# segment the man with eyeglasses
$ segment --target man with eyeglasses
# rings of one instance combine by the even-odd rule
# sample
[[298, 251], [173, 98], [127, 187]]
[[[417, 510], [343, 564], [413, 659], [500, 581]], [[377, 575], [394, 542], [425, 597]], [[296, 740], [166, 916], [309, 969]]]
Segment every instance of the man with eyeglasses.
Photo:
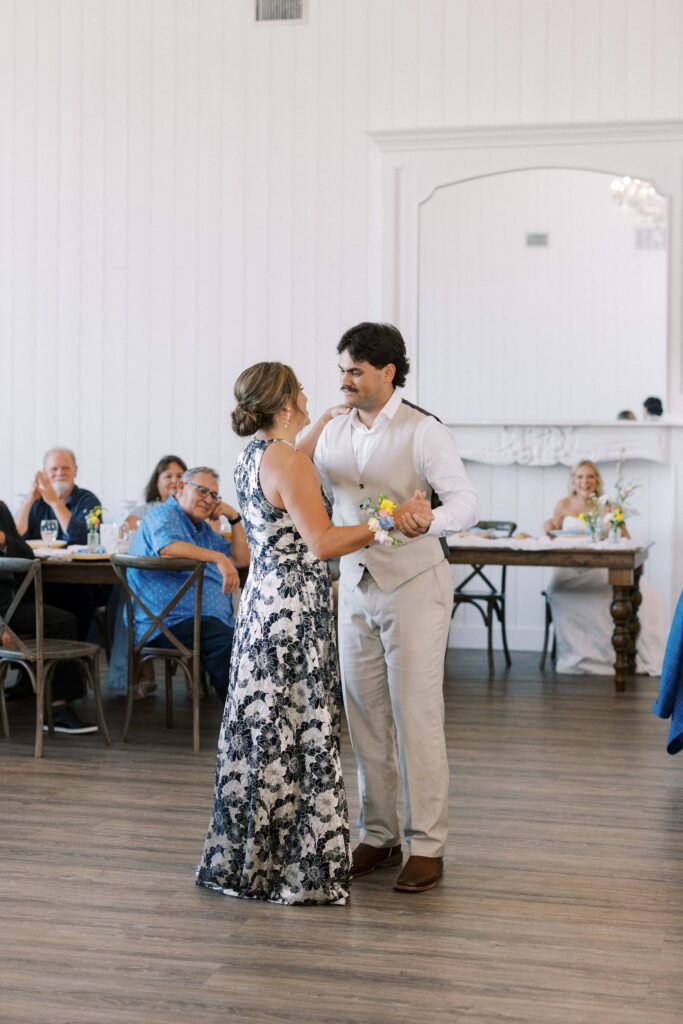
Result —
[[[199, 466], [189, 469], [183, 474], [176, 494], [153, 508], [143, 519], [131, 547], [133, 555], [197, 559], [206, 563], [202, 593], [201, 661], [218, 696], [224, 701], [227, 692], [228, 674], [235, 622], [231, 596], [239, 587], [238, 569], [249, 565], [249, 551], [245, 531], [238, 511], [223, 500], [218, 492], [219, 476], [212, 468]], [[131, 586], [155, 615], [159, 615], [176, 594], [185, 575], [176, 573], [131, 571], [128, 575]], [[190, 588], [163, 622], [185, 644], [192, 645], [194, 626], [194, 588]], [[135, 635], [140, 636], [152, 622], [137, 604], [134, 613]], [[224, 515], [230, 522], [232, 534], [230, 542], [209, 524]], [[158, 631], [149, 641], [151, 646], [171, 647], [170, 641]]]

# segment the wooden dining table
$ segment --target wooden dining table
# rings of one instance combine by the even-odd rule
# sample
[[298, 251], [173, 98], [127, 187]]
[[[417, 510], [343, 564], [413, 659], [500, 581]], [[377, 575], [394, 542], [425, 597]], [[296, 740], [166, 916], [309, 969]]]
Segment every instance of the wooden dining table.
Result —
[[[609, 584], [612, 588], [611, 614], [614, 624], [612, 639], [615, 656], [615, 692], [624, 692], [628, 677], [634, 674], [639, 627], [638, 612], [642, 600], [639, 583], [651, 544], [634, 547], [620, 545], [572, 548], [550, 545], [541, 549], [524, 549], [496, 543], [471, 545], [460, 543], [449, 547], [449, 562], [453, 564], [507, 566], [540, 566], [574, 568], [599, 568], [607, 570]], [[119, 584], [109, 558], [83, 559], [45, 558], [42, 564], [43, 582], [77, 584]]]
[[600, 545], [571, 548], [550, 543], [545, 547], [535, 549], [504, 545], [499, 541], [491, 544], [479, 543], [475, 544], [459, 543], [449, 546], [449, 563], [454, 564], [506, 566], [540, 566], [574, 568], [599, 568], [607, 570], [609, 584], [612, 588], [611, 614], [614, 624], [612, 639], [615, 656], [615, 692], [624, 692], [628, 676], [635, 674], [636, 654], [639, 629], [638, 611], [642, 600], [639, 583], [651, 544], [635, 547], [623, 545]]
[[101, 558], [87, 559], [42, 558], [42, 578], [44, 583], [91, 584], [118, 584], [119, 582], [109, 557], [105, 556]]

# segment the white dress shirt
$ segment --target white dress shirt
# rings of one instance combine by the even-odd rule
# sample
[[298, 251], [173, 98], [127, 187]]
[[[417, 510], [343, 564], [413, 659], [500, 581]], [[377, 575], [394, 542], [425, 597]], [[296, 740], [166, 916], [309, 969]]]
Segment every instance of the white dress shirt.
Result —
[[[434, 510], [434, 519], [427, 533], [439, 537], [466, 529], [476, 523], [479, 517], [479, 499], [468, 479], [453, 436], [449, 430], [431, 415], [426, 415], [415, 430], [412, 447], [413, 467], [417, 475], [426, 481], [439, 496], [442, 505]], [[370, 429], [363, 424], [356, 409], [345, 415], [349, 415], [352, 431], [352, 446], [358, 470], [362, 472], [402, 402], [400, 394], [397, 389], [376, 417]], [[328, 452], [325, 426], [318, 440], [314, 455], [314, 463], [329, 496], [333, 494], [326, 472]]]

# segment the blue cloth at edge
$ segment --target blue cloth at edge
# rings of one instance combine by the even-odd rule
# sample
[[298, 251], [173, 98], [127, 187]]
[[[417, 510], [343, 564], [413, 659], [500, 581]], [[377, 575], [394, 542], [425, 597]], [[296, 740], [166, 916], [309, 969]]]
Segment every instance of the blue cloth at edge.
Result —
[[683, 592], [679, 598], [667, 641], [660, 683], [659, 696], [652, 708], [653, 712], [663, 719], [671, 718], [667, 751], [671, 756], [683, 750]]

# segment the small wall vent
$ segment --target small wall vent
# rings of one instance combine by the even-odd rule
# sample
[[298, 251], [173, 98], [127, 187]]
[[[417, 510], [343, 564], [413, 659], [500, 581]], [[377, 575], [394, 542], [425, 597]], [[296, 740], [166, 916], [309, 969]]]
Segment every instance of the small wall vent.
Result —
[[304, 20], [304, 0], [255, 0], [255, 12], [256, 22], [300, 22]]
[[547, 233], [526, 233], [526, 245], [530, 247], [547, 247], [549, 243], [549, 237]]
[[656, 225], [658, 226], [642, 227], [635, 228], [635, 248], [639, 250], [661, 250], [667, 247], [666, 227], [662, 225]]

